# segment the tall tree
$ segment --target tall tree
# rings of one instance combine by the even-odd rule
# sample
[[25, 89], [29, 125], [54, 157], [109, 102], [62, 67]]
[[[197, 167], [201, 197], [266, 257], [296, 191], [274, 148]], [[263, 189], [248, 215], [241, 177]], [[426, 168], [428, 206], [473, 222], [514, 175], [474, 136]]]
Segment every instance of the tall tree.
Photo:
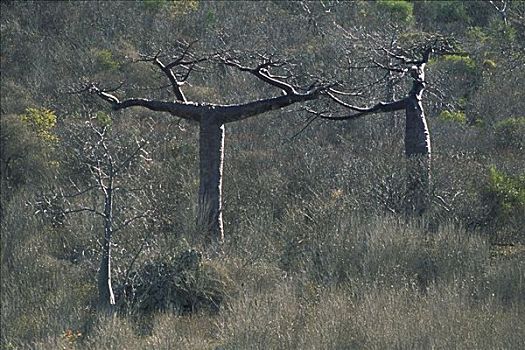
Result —
[[[328, 87], [317, 82], [304, 87], [289, 82], [295, 77], [287, 68], [287, 62], [275, 59], [273, 55], [260, 54], [250, 55], [249, 59], [256, 61], [252, 66], [244, 65], [238, 58], [226, 53], [197, 57], [191, 51], [191, 44], [184, 44], [181, 51], [168, 62], [164, 62], [165, 56], [160, 52], [153, 56], [145, 56], [140, 60], [153, 63], [165, 76], [169, 81], [175, 101], [169, 101], [141, 98], [120, 99], [109, 91], [100, 88], [92, 83], [88, 89], [110, 104], [114, 111], [138, 106], [159, 112], [166, 112], [180, 118], [199, 123], [199, 159], [200, 179], [197, 212], [197, 230], [216, 243], [223, 242], [224, 236], [222, 213], [222, 191], [225, 125], [301, 102], [316, 100]], [[245, 103], [233, 104], [208, 103], [188, 101], [182, 89], [193, 71], [203, 62], [208, 60], [248, 73], [264, 83], [282, 91], [280, 96], [264, 98]], [[274, 75], [270, 73], [271, 69], [284, 71], [286, 75]]]
[[397, 48], [381, 48], [389, 57], [389, 64], [385, 65], [373, 60], [374, 65], [380, 69], [386, 71], [388, 75], [394, 74], [400, 76], [408, 75], [412, 81], [411, 88], [405, 97], [401, 99], [387, 102], [380, 102], [371, 107], [360, 107], [344, 102], [338, 95], [343, 94], [331, 88], [327, 93], [333, 101], [346, 108], [357, 112], [349, 115], [337, 116], [315, 113], [322, 118], [332, 120], [349, 120], [358, 118], [366, 115], [404, 110], [406, 119], [404, 140], [406, 161], [406, 174], [407, 178], [405, 200], [405, 211], [408, 216], [421, 215], [427, 210], [431, 201], [430, 195], [431, 173], [431, 148], [430, 135], [422, 102], [427, 83], [425, 76], [425, 68], [432, 54], [436, 56], [455, 53], [452, 41], [438, 36], [428, 37], [424, 42], [419, 43], [408, 49]]

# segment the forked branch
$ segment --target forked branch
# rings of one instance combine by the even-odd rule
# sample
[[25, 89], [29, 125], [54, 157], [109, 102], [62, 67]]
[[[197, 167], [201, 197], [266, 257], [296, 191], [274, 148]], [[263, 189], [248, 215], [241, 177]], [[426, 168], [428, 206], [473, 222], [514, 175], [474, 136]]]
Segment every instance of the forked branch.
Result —
[[255, 67], [250, 67], [242, 65], [239, 61], [229, 58], [224, 57], [220, 57], [219, 60], [222, 63], [228, 66], [233, 67], [241, 71], [250, 73], [259, 79], [270, 85], [274, 86], [281, 89], [288, 95], [293, 95], [297, 94], [296, 89], [291, 85], [282, 80], [288, 78], [270, 74], [268, 69], [272, 67], [283, 67], [287, 63], [282, 61], [275, 61], [271, 59], [265, 59], [263, 63], [260, 64]]

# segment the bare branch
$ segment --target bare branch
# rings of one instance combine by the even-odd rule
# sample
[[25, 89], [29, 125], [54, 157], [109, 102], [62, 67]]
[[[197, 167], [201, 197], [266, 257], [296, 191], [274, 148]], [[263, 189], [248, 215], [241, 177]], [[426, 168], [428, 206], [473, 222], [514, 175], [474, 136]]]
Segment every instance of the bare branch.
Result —
[[63, 192], [60, 196], [60, 198], [73, 198], [79, 196], [88, 192], [98, 187], [99, 186], [92, 185], [83, 190], [78, 190], [78, 192], [71, 194], [63, 194]]
[[119, 174], [120, 170], [128, 166], [129, 164], [148, 143], [148, 141], [144, 140], [143, 140], [133, 152], [123, 161], [117, 166], [115, 170], [115, 174]]
[[115, 96], [110, 94], [105, 91], [100, 89], [93, 84], [89, 90], [89, 91], [96, 94], [104, 100], [111, 104], [113, 110], [118, 110], [136, 106], [144, 107], [154, 111], [167, 112], [178, 117], [189, 120], [199, 121], [202, 108], [202, 105], [192, 104], [194, 103], [175, 102], [171, 102], [152, 100], [141, 98], [132, 98], [121, 101]]
[[178, 101], [185, 102], [187, 101], [180, 87], [182, 85], [177, 80], [172, 68], [179, 64], [179, 60], [176, 60], [171, 63], [167, 65], [163, 64], [159, 58], [162, 51], [160, 49], [153, 57], [142, 55], [140, 55], [144, 57], [139, 61], [148, 62], [152, 62], [160, 68], [160, 69], [169, 80], [174, 94]]
[[385, 70], [392, 72], [405, 73], [409, 70], [405, 68], [400, 68], [393, 66], [386, 66], [382, 64], [374, 59], [373, 62], [376, 66], [384, 70]]
[[346, 92], [338, 90], [336, 90], [333, 88], [328, 88], [327, 90], [328, 92], [340, 95], [347, 96], [360, 96], [363, 94], [359, 92], [358, 93], [350, 92]]
[[237, 61], [227, 58], [221, 57], [219, 61], [226, 65], [233, 67], [241, 71], [248, 72], [255, 76], [259, 79], [270, 85], [277, 87], [284, 91], [288, 95], [293, 95], [298, 93], [293, 86], [277, 78], [280, 77], [269, 74], [268, 68], [273, 67], [281, 67], [287, 63], [284, 62], [271, 60], [271, 58], [260, 64], [254, 68], [247, 67], [242, 65]]
[[143, 239], [138, 251], [132, 259], [126, 270], [125, 277], [124, 281], [125, 280], [126, 282], [129, 278], [131, 274], [131, 270], [137, 259], [142, 252], [144, 248], [146, 245], [146, 241], [147, 240]]
[[106, 216], [102, 213], [93, 208], [81, 207], [80, 208], [72, 209], [63, 211], [62, 214], [66, 215], [69, 214], [83, 212], [89, 212], [93, 213], [102, 217], [104, 217]]
[[[194, 41], [190, 43], [181, 43], [184, 47], [183, 52], [177, 56], [172, 57], [174, 60], [169, 63], [165, 64], [160, 60], [162, 51], [160, 50], [153, 56], [141, 55], [143, 58], [138, 61], [151, 62], [160, 68], [160, 69], [169, 80], [174, 94], [177, 100], [183, 102], [187, 102], [187, 101], [181, 89], [181, 87], [188, 78], [190, 74], [194, 71], [197, 64], [209, 60], [208, 56], [194, 59], [190, 51], [191, 47], [198, 41]], [[183, 67], [186, 71], [182, 79], [178, 80], [176, 74], [172, 69], [176, 67]]]
[[182, 64], [180, 65], [184, 64], [183, 61], [189, 54], [190, 50], [194, 44], [198, 42], [198, 40], [195, 40], [189, 43], [182, 43], [185, 47], [183, 51], [180, 55], [178, 55], [180, 56], [167, 66], [168, 68], [169, 69], [170, 69], [177, 65]]
[[89, 91], [90, 92], [91, 87], [92, 89], [92, 83], [84, 83], [80, 88], [66, 91], [65, 93], [69, 95], [77, 94], [81, 94]]
[[424, 63], [423, 61], [419, 60], [414, 60], [407, 57], [406, 56], [397, 54], [385, 48], [382, 48], [380, 49], [393, 58], [394, 58], [401, 61], [403, 63], [409, 65], [415, 65], [419, 64]]
[[[319, 118], [319, 115], [315, 114], [317, 113], [314, 113], [315, 115], [309, 118], [306, 124], [297, 132], [292, 136], [291, 135], [290, 140], [294, 140], [296, 138], [306, 130], [313, 122]], [[305, 109], [309, 112], [311, 111], [309, 109]]]
[[318, 87], [313, 90], [304, 94], [298, 94], [287, 95], [255, 101], [240, 105], [222, 106], [223, 110], [223, 122], [226, 123], [233, 122], [245, 119], [268, 111], [275, 110], [300, 102], [304, 102], [317, 99], [325, 89], [325, 87]]
[[146, 218], [150, 217], [150, 213], [148, 211], [144, 214], [137, 215], [129, 219], [124, 221], [119, 227], [114, 229], [113, 232], [114, 233], [118, 232], [119, 231], [132, 223], [137, 220]]
[[370, 114], [390, 112], [401, 110], [405, 109], [407, 102], [406, 98], [399, 100], [387, 103], [381, 102], [372, 107], [367, 108], [363, 108], [350, 105], [336, 98], [331, 96], [332, 99], [338, 103], [350, 109], [357, 111], [357, 113], [350, 115], [336, 117], [323, 115], [319, 113], [319, 117], [324, 119], [335, 120], [347, 120], [354, 119]]
[[489, 0], [489, 2], [500, 15], [501, 16], [504, 23], [506, 25], [508, 24], [507, 17], [507, 11], [506, 13], [507, 7], [507, 1], [503, 0], [500, 0], [501, 6], [498, 6], [493, 0]]

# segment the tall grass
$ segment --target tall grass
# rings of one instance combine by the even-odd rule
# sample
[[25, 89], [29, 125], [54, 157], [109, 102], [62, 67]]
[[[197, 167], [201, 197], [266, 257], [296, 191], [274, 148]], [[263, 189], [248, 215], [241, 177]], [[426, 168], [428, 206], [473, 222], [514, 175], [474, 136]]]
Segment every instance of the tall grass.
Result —
[[[217, 313], [202, 312], [185, 316], [167, 311], [154, 314], [152, 332], [145, 334], [137, 333], [134, 319], [125, 315], [106, 316], [95, 313], [91, 306], [92, 282], [81, 267], [51, 254], [55, 241], [46, 239], [46, 232], [34, 233], [17, 242], [18, 248], [12, 257], [15, 269], [2, 269], [2, 347], [7, 349], [340, 349], [470, 348], [475, 349], [517, 349], [525, 347], [525, 327], [522, 321], [525, 316], [525, 262], [522, 252], [495, 252], [484, 238], [452, 225], [442, 225], [434, 232], [427, 232], [425, 223], [408, 223], [396, 217], [365, 217], [348, 214], [343, 210], [324, 210], [320, 204], [318, 211], [311, 208], [308, 217], [289, 210], [280, 220], [264, 220], [271, 214], [264, 214], [233, 231], [225, 245], [223, 256], [207, 260], [206, 264], [225, 272], [234, 282], [235, 288], [229, 290], [228, 303]], [[30, 226], [35, 230], [42, 226], [34, 222]], [[6, 219], [3, 229], [10, 229]]]

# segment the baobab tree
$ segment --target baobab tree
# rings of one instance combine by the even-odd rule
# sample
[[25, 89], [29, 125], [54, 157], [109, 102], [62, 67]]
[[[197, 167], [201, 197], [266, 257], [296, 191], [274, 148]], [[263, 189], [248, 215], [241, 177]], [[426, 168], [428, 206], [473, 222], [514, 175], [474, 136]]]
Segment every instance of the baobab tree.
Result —
[[327, 90], [327, 95], [334, 101], [345, 108], [356, 112], [349, 115], [338, 116], [310, 111], [317, 116], [324, 119], [341, 121], [354, 119], [373, 114], [404, 110], [406, 119], [404, 138], [406, 165], [406, 174], [405, 213], [409, 216], [421, 216], [428, 208], [431, 201], [431, 149], [430, 134], [423, 106], [423, 95], [427, 86], [427, 82], [425, 78], [425, 69], [431, 55], [438, 56], [450, 54], [457, 54], [452, 41], [439, 36], [432, 36], [408, 49], [403, 49], [399, 47], [382, 48], [383, 52], [387, 55], [389, 64], [385, 65], [373, 59], [373, 64], [379, 69], [384, 70], [388, 76], [397, 78], [408, 75], [412, 81], [411, 88], [405, 97], [394, 101], [380, 102], [370, 107], [359, 107], [343, 101], [341, 97], [342, 93], [333, 89]]
[[[108, 102], [114, 111], [134, 107], [141, 107], [158, 112], [164, 112], [199, 124], [199, 158], [200, 180], [197, 207], [197, 230], [215, 243], [223, 242], [224, 236], [222, 213], [222, 192], [225, 124], [236, 122], [297, 103], [318, 99], [329, 87], [316, 82], [304, 87], [292, 83], [294, 76], [287, 68], [287, 61], [275, 59], [273, 55], [261, 54], [248, 55], [253, 65], [248, 65], [228, 53], [220, 53], [207, 56], [197, 57], [191, 51], [191, 44], [183, 43], [179, 52], [169, 62], [165, 61], [166, 55], [157, 54], [152, 56], [143, 56], [140, 61], [149, 62], [156, 66], [168, 80], [175, 100], [169, 101], [141, 98], [120, 99], [110, 91], [102, 89], [95, 84], [90, 84], [88, 90]], [[247, 73], [264, 83], [281, 91], [279, 96], [263, 98], [244, 103], [232, 104], [224, 104], [188, 101], [183, 91], [183, 87], [192, 73], [206, 60]], [[278, 70], [286, 75], [272, 75], [269, 70]]]

